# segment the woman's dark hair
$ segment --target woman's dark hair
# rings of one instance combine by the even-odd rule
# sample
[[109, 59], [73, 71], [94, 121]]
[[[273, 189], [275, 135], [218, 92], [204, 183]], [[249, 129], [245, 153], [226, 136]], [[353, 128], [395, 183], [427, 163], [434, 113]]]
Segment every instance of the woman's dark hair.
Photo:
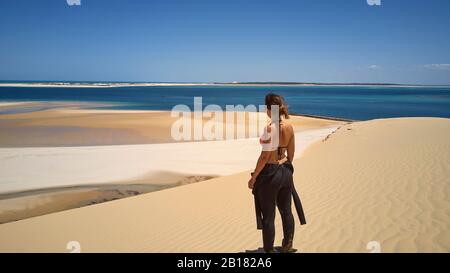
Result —
[[281, 95], [279, 95], [272, 93], [270, 93], [266, 95], [265, 100], [265, 104], [268, 109], [271, 109], [271, 106], [275, 105], [279, 106], [279, 113], [280, 117], [283, 116], [284, 116], [285, 119], [289, 119], [288, 107], [284, 99]]

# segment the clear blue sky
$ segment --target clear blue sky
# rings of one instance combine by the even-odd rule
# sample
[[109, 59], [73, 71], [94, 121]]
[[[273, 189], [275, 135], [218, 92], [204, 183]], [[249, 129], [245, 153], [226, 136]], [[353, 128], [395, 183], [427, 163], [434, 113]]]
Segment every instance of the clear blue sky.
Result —
[[450, 0], [381, 0], [381, 6], [368, 6], [365, 0], [186, 0], [81, 0], [81, 6], [68, 6], [65, 0], [1, 0], [0, 5], [0, 80], [139, 81], [209, 82], [216, 81], [297, 81], [320, 82], [382, 82], [436, 84], [450, 84]]

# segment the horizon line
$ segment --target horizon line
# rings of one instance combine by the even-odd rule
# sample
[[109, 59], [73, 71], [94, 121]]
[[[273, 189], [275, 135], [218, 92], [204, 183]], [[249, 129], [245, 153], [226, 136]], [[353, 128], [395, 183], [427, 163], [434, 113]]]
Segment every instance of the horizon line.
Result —
[[0, 85], [6, 86], [9, 84], [31, 84], [35, 83], [38, 84], [42, 83], [53, 84], [56, 86], [59, 84], [92, 84], [168, 84], [166, 85], [175, 84], [206, 85], [353, 85], [390, 86], [450, 86], [450, 84], [427, 84], [405, 83], [376, 82], [318, 82], [296, 81], [222, 81], [151, 81], [94, 81], [90, 80], [86, 81], [74, 80], [0, 80]]

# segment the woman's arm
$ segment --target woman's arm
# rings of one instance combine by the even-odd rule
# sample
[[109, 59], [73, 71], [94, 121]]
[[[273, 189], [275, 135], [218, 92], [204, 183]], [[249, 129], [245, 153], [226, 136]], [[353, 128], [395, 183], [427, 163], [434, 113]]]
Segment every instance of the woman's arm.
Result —
[[260, 140], [260, 144], [262, 144], [263, 148], [259, 157], [257, 161], [255, 169], [249, 181], [248, 182], [248, 186], [251, 190], [252, 189], [257, 177], [271, 157], [272, 149], [272, 140], [273, 128], [271, 128], [275, 125], [270, 124], [263, 130], [265, 131], [261, 139]]
[[291, 162], [292, 162], [294, 157], [295, 151], [295, 134], [292, 126], [291, 125], [289, 130], [290, 132], [290, 138], [287, 149], [287, 159]]
[[262, 151], [259, 157], [254, 171], [252, 175], [253, 176], [256, 178], [262, 170], [266, 164], [269, 160], [271, 155], [271, 151]]
[[271, 151], [262, 151], [259, 157], [254, 171], [252, 174], [252, 176], [248, 183], [248, 187], [251, 189], [252, 189], [257, 177], [264, 167], [269, 160], [271, 155]]

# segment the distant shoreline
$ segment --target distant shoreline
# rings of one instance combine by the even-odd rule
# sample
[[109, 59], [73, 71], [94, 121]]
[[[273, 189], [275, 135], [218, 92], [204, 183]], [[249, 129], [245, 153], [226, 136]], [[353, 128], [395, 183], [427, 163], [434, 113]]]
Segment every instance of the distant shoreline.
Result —
[[141, 87], [164, 86], [340, 86], [344, 87], [361, 86], [388, 87], [432, 87], [436, 88], [441, 87], [450, 87], [450, 85], [431, 85], [383, 83], [331, 83], [287, 82], [203, 82], [205, 83], [197, 82], [188, 83], [190, 82], [37, 82], [33, 81], [27, 82], [12, 82], [0, 82], [0, 87], [41, 87], [64, 88], [105, 88], [128, 87]]
[[[58, 109], [66, 107], [73, 107], [80, 108], [81, 104], [80, 103], [68, 104], [64, 104], [68, 102], [63, 101], [59, 102], [53, 101], [54, 102], [48, 101], [34, 101], [12, 102], [0, 102], [0, 107], [20, 107], [25, 105], [29, 106], [27, 105], [36, 106], [32, 104], [42, 104], [44, 105], [53, 103], [55, 105], [52, 107], [48, 107], [48, 109]], [[343, 118], [330, 116], [318, 115], [302, 113], [292, 112], [289, 114], [292, 116], [314, 118], [333, 121], [354, 122], [361, 120]], [[121, 113], [141, 113], [162, 112], [170, 112], [167, 110], [162, 109], [158, 110], [134, 110], [122, 109], [120, 110], [108, 110], [105, 112], [114, 113], [112, 112]], [[95, 109], [96, 104], [92, 104], [92, 107], [91, 111], [99, 113], [102, 110]], [[43, 108], [38, 108], [38, 110], [33, 110], [29, 112], [32, 112], [38, 111]], [[103, 106], [106, 104], [99, 104], [96, 106]], [[0, 111], [0, 115], [5, 114]]]

